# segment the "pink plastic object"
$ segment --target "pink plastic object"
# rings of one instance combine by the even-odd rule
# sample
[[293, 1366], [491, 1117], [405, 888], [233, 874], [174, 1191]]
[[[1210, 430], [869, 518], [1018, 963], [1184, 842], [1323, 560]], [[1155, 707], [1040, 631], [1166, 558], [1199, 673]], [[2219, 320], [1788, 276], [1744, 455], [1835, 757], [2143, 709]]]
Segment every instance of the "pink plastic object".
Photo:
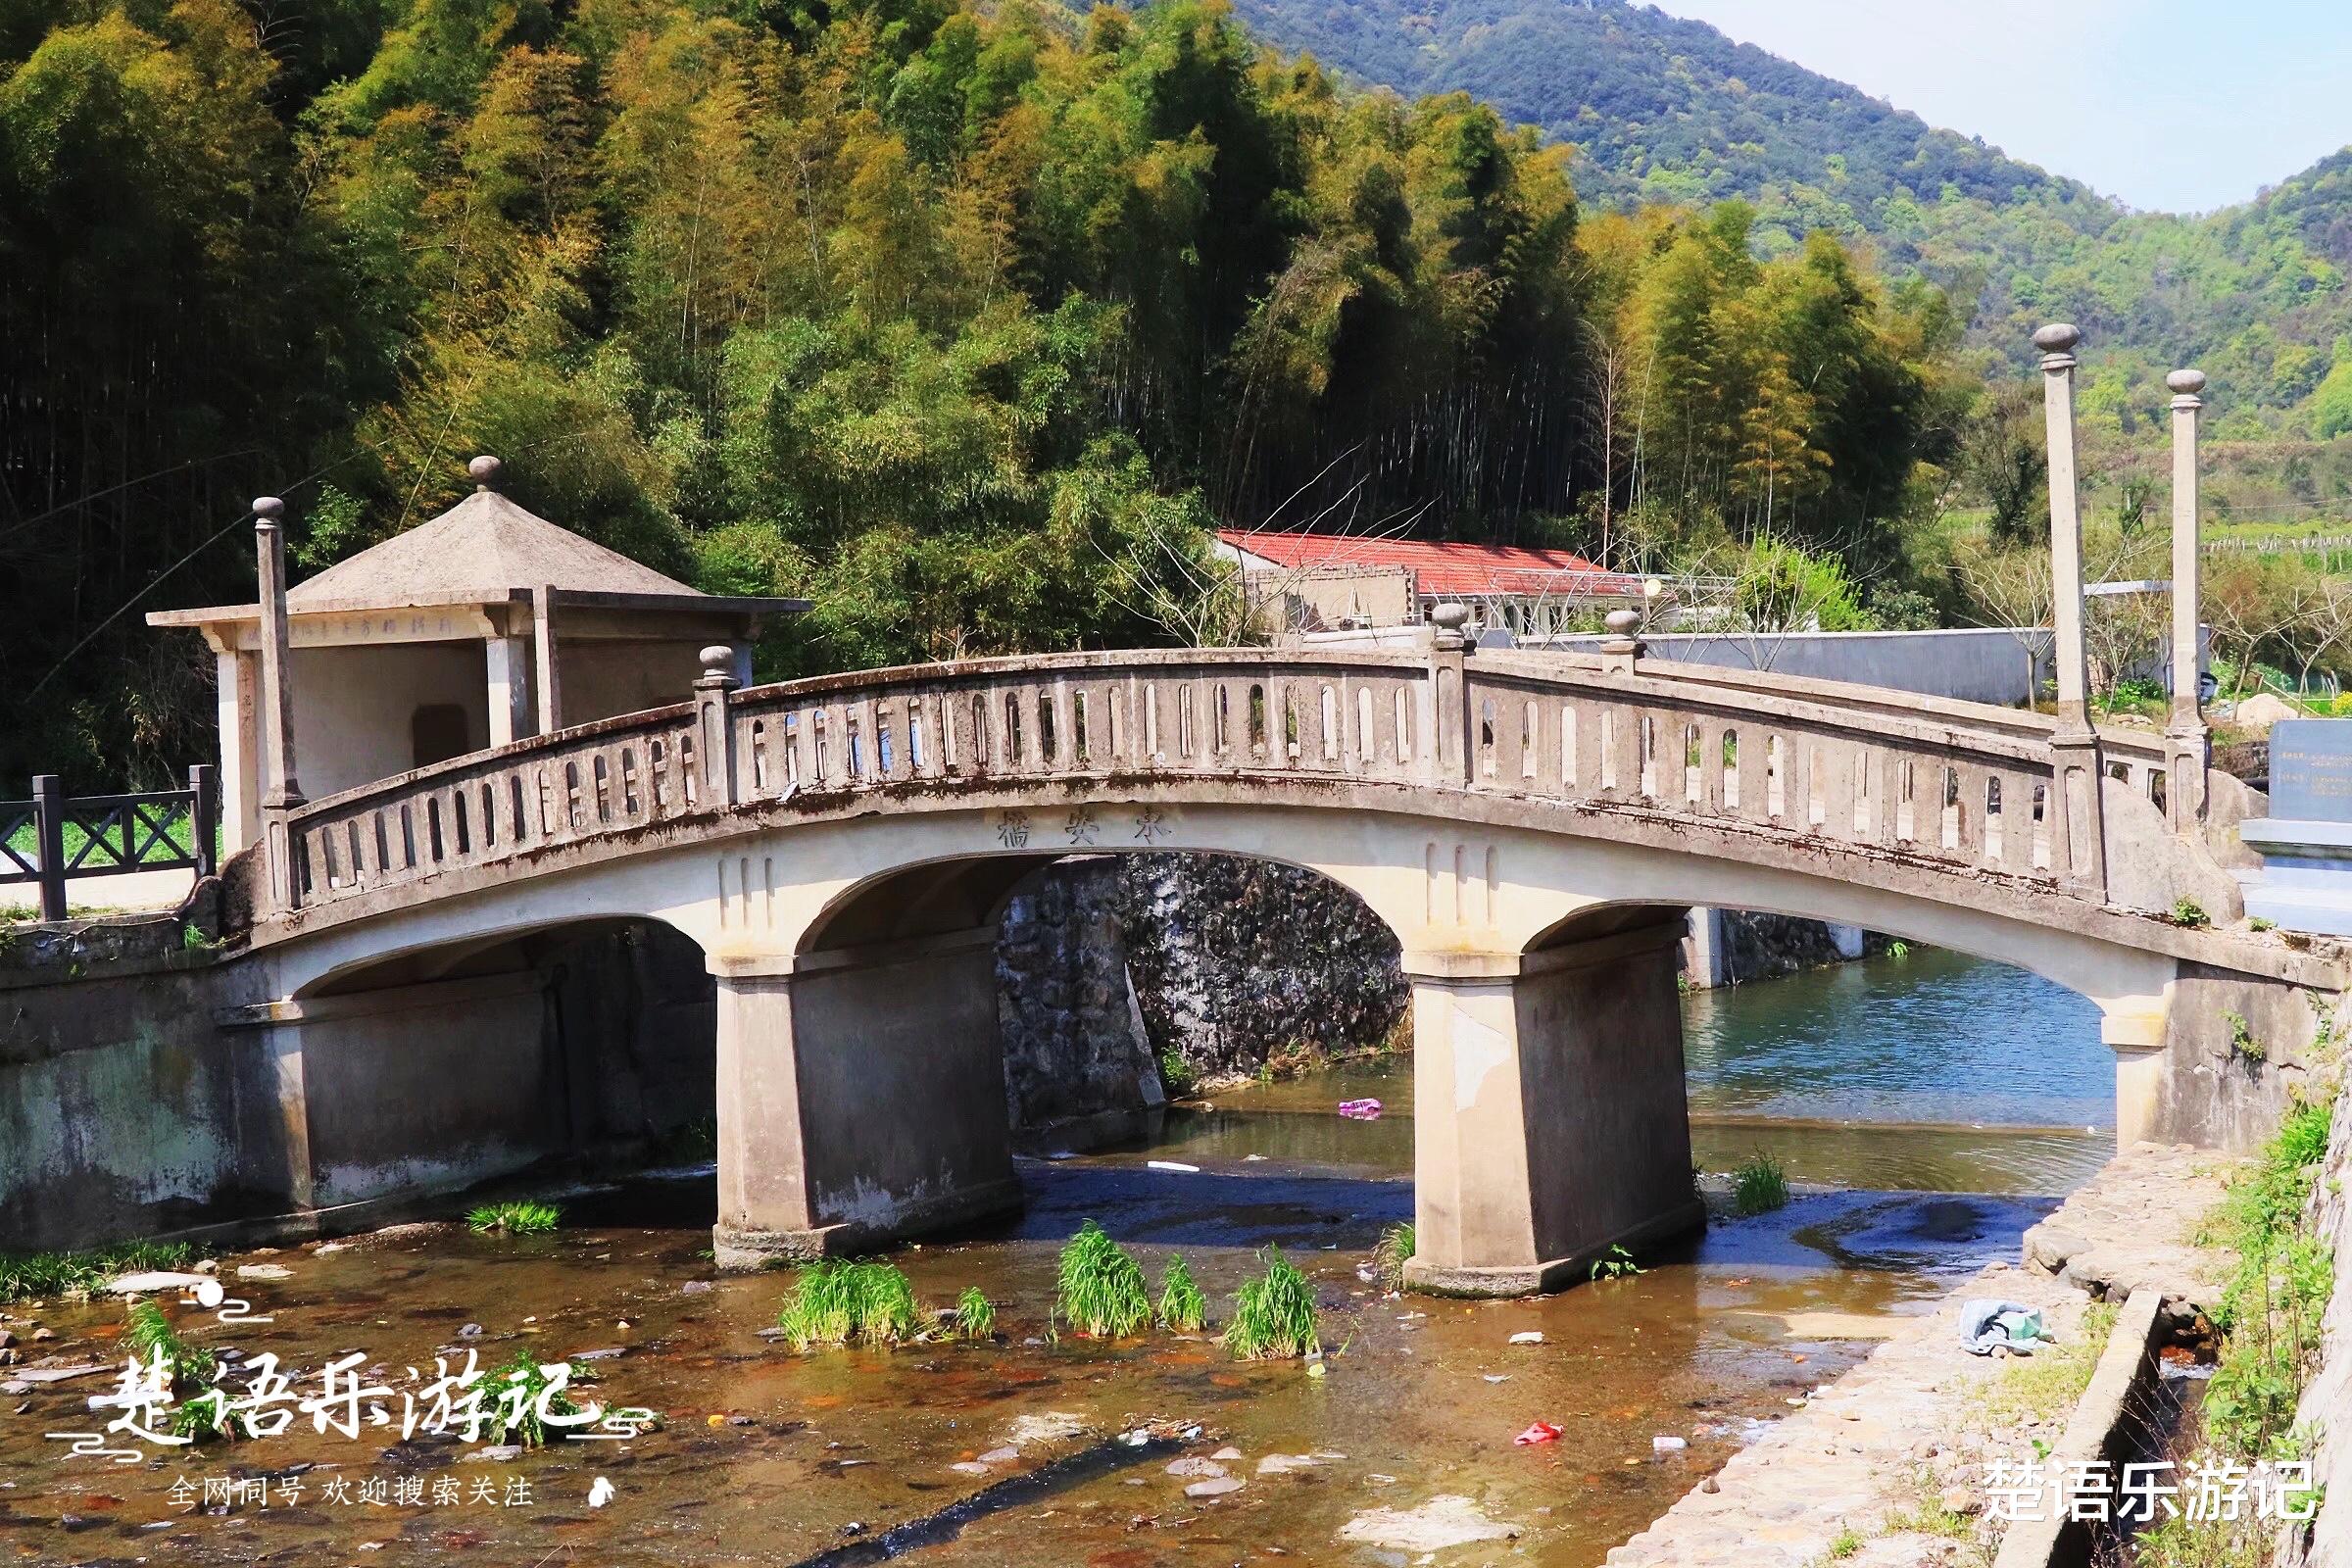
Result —
[[1382, 1102], [1376, 1099], [1360, 1099], [1341, 1102], [1338, 1107], [1338, 1114], [1350, 1119], [1367, 1120], [1379, 1119], [1383, 1110]]

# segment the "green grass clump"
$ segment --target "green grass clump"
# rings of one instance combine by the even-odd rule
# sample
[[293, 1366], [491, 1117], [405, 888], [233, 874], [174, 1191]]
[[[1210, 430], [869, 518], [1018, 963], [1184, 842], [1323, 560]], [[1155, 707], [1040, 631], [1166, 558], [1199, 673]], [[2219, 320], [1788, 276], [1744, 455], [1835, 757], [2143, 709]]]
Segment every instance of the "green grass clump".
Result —
[[141, 1241], [88, 1250], [20, 1254], [0, 1253], [0, 1302], [46, 1298], [74, 1298], [92, 1295], [110, 1280], [125, 1273], [182, 1269], [196, 1257], [196, 1250], [185, 1244], [164, 1244]]
[[1789, 1201], [1790, 1195], [1784, 1168], [1775, 1157], [1758, 1149], [1734, 1174], [1735, 1210], [1741, 1216], [1751, 1216], [1780, 1208]]
[[910, 1283], [898, 1266], [876, 1260], [823, 1259], [802, 1270], [779, 1313], [778, 1324], [795, 1350], [804, 1352], [817, 1345], [840, 1346], [856, 1343], [878, 1348], [917, 1337], [919, 1313]]
[[1417, 1231], [1414, 1223], [1408, 1221], [1389, 1226], [1382, 1233], [1374, 1250], [1374, 1266], [1380, 1283], [1385, 1290], [1400, 1292], [1405, 1288], [1404, 1267], [1417, 1250]]
[[1160, 1326], [1173, 1332], [1196, 1333], [1203, 1327], [1206, 1319], [1206, 1301], [1188, 1266], [1180, 1255], [1172, 1255], [1163, 1275], [1162, 1288], [1157, 1306], [1157, 1318]]
[[[581, 1414], [580, 1406], [564, 1391], [549, 1392], [553, 1378], [527, 1348], [518, 1348], [508, 1362], [494, 1369], [483, 1379], [484, 1406], [491, 1412], [486, 1431], [492, 1444], [517, 1444], [526, 1448], [538, 1448], [570, 1429], [561, 1426], [549, 1429], [542, 1415], [568, 1417]], [[568, 1363], [567, 1388], [594, 1380], [593, 1371], [577, 1363]], [[519, 1397], [509, 1390], [521, 1390]]]
[[220, 1369], [214, 1352], [192, 1346], [178, 1335], [159, 1305], [151, 1300], [139, 1300], [129, 1308], [122, 1341], [142, 1366], [152, 1365], [160, 1358], [167, 1368], [171, 1392], [176, 1403], [171, 1414], [173, 1434], [198, 1440], [215, 1434], [234, 1436], [226, 1415], [224, 1396], [216, 1386]]
[[1184, 1098], [1197, 1087], [1198, 1076], [1177, 1051], [1171, 1048], [1159, 1053], [1158, 1064], [1164, 1092], [1171, 1098]]
[[2177, 900], [2172, 909], [2170, 917], [2173, 923], [2183, 928], [2198, 929], [2210, 927], [2212, 922], [2209, 915], [2195, 900], [2185, 897]]
[[997, 1320], [996, 1310], [986, 1296], [976, 1287], [968, 1287], [959, 1295], [955, 1315], [956, 1332], [966, 1340], [985, 1341], [993, 1338]]
[[2222, 1241], [2239, 1260], [2212, 1316], [2227, 1338], [2201, 1409], [2206, 1439], [2227, 1455], [2247, 1462], [2296, 1456], [2295, 1417], [2307, 1372], [2318, 1351], [2320, 1329], [2333, 1286], [2333, 1251], [2310, 1222], [2309, 1201], [2332, 1128], [2332, 1103], [2299, 1102], [2288, 1110], [2254, 1170], [2232, 1187], [2222, 1207]]
[[558, 1228], [561, 1220], [561, 1209], [556, 1205], [541, 1202], [510, 1200], [479, 1205], [469, 1210], [466, 1220], [474, 1233], [518, 1236], [550, 1234]]
[[1222, 1341], [1240, 1359], [1259, 1359], [1320, 1354], [1316, 1305], [1312, 1287], [1300, 1271], [1282, 1257], [1278, 1249], [1269, 1249], [1263, 1255], [1265, 1275], [1246, 1283], [1238, 1293], [1235, 1313]]
[[1145, 1276], [1138, 1262], [1108, 1238], [1096, 1221], [1086, 1220], [1060, 1253], [1056, 1309], [1058, 1317], [1079, 1333], [1101, 1338], [1125, 1338], [1150, 1322], [1152, 1311]]

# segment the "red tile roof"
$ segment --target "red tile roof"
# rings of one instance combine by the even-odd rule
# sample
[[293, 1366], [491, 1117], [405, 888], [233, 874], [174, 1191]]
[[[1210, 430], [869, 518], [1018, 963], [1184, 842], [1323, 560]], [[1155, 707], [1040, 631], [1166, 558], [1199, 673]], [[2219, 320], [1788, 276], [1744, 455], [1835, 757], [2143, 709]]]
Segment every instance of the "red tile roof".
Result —
[[[1587, 594], [1636, 597], [1642, 591], [1640, 579], [1604, 570], [1590, 560], [1564, 550], [1378, 538], [1303, 532], [1254, 532], [1227, 529], [1218, 531], [1222, 542], [1287, 569], [1332, 566], [1401, 567], [1411, 572], [1421, 595]], [[1563, 573], [1587, 581], [1564, 580]]]

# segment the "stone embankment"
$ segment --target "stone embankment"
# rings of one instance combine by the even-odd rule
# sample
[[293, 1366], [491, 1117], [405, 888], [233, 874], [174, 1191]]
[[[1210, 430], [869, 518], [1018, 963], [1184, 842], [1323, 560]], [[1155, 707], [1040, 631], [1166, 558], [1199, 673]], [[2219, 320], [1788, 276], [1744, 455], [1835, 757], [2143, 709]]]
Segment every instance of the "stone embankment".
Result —
[[[2190, 1240], [2220, 1198], [2228, 1157], [2143, 1143], [2121, 1156], [2032, 1232], [2025, 1265], [1992, 1264], [1957, 1288], [1929, 1315], [1904, 1321], [1861, 1365], [1816, 1396], [1606, 1559], [1615, 1568], [1808, 1568], [1834, 1561], [1874, 1568], [1978, 1561], [1989, 1534], [1982, 1487], [1987, 1462], [1997, 1457], [2013, 1465], [2033, 1456], [2035, 1441], [2055, 1448], [2099, 1347], [2086, 1323], [2095, 1296], [2118, 1300], [2139, 1284], [2158, 1288], [2183, 1328], [2219, 1294], [2215, 1260]], [[1975, 1357], [1961, 1348], [1957, 1333], [1963, 1301], [1991, 1296], [2040, 1308], [2058, 1346], [2023, 1362]], [[2053, 1359], [2080, 1374], [2071, 1383]]]

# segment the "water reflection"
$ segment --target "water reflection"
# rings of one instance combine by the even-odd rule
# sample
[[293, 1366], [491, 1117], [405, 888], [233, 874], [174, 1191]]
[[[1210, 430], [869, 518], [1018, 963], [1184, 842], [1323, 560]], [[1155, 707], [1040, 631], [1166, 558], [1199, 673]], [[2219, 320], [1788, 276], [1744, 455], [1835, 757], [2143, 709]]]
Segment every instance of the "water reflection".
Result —
[[[2112, 1054], [2099, 1043], [2096, 1005], [2065, 989], [2010, 966], [1927, 949], [1890, 956], [1685, 998], [1685, 1024], [1694, 1158], [1707, 1171], [1730, 1170], [1760, 1150], [1780, 1160], [1794, 1181], [1866, 1189], [1998, 1194], [2065, 1194], [2112, 1154]], [[1202, 1107], [1172, 1109], [1152, 1153], [1195, 1162], [1265, 1160], [1392, 1176], [1412, 1170], [1412, 1067], [1408, 1056], [1352, 1061], [1321, 1074], [1220, 1091]], [[1382, 1100], [1384, 1116], [1370, 1123], [1338, 1118], [1335, 1105], [1354, 1097]]]

